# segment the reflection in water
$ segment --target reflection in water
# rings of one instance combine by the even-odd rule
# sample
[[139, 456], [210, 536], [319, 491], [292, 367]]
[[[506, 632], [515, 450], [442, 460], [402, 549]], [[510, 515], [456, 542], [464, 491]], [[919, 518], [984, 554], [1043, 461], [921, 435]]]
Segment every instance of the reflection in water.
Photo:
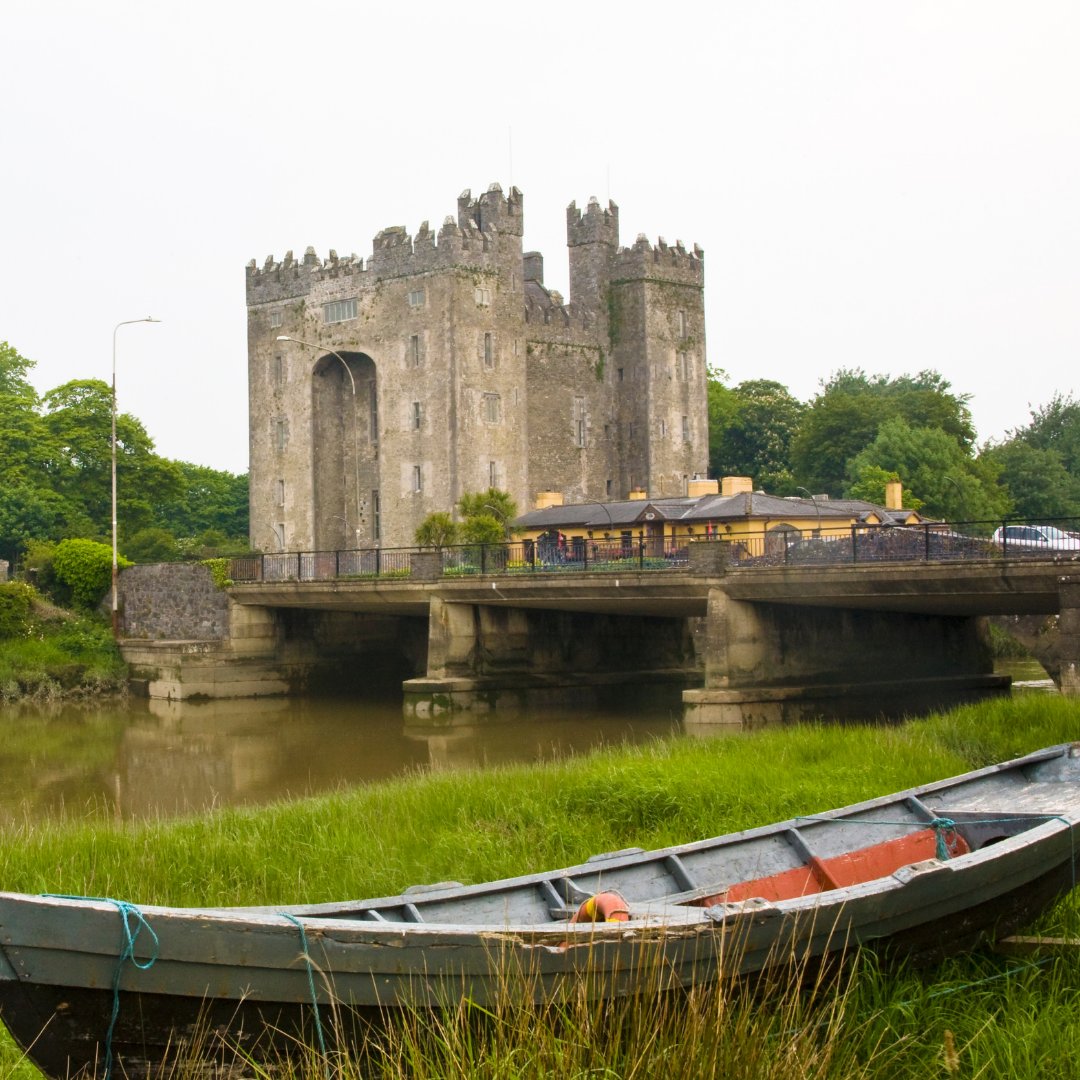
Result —
[[[657, 698], [650, 694], [608, 709], [549, 709], [514, 715], [455, 716], [450, 726], [405, 724], [399, 696], [380, 701], [333, 699], [254, 699], [198, 703], [133, 700], [122, 705], [0, 708], [0, 826], [58, 816], [105, 816], [128, 819], [200, 813], [216, 806], [264, 803], [397, 776], [409, 771], [482, 767], [511, 762], [549, 759], [625, 742], [638, 742], [681, 732], [679, 692]], [[1053, 690], [1040, 666], [1002, 664], [1020, 689]], [[706, 738], [733, 732], [722, 726], [707, 733]]]
[[514, 761], [529, 761], [584, 751], [606, 743], [634, 742], [678, 731], [678, 698], [648, 715], [557, 712], [483, 720], [449, 728], [405, 728], [400, 699], [373, 701], [274, 698], [192, 703], [134, 700], [118, 706], [0, 709], [0, 825], [55, 816], [107, 816], [125, 819], [191, 814], [226, 805], [257, 804], [392, 777], [413, 770], [484, 766]]

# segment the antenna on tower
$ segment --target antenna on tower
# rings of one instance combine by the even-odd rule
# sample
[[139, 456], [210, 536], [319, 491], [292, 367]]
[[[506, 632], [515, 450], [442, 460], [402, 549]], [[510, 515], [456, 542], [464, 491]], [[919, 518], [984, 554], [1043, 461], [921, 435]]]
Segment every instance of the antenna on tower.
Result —
[[508, 148], [509, 170], [509, 187], [513, 189], [513, 159], [512, 136], [512, 125], [508, 125]]

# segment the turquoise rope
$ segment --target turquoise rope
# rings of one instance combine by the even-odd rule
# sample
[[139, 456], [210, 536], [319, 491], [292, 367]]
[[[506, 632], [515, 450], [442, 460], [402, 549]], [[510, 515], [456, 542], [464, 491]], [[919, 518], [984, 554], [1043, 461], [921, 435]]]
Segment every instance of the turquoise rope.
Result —
[[302, 923], [295, 917], [289, 913], [281, 912], [281, 916], [295, 925], [299, 929], [306, 968], [318, 1042], [326, 1067], [327, 1077], [330, 1074], [327, 1049], [320, 1017], [320, 1012], [313, 972], [313, 964], [310, 957], [306, 932]]
[[[105, 1080], [111, 1080], [113, 1061], [112, 1043], [120, 1005], [120, 984], [125, 962], [129, 962], [139, 970], [149, 970], [159, 957], [160, 943], [156, 933], [136, 906], [128, 902], [107, 897], [92, 897], [55, 894], [41, 894], [49, 898], [115, 904], [121, 917], [123, 940], [121, 949], [114, 972], [112, 984], [113, 999], [110, 1019], [105, 1038]], [[139, 935], [144, 928], [153, 940], [151, 955], [143, 963], [135, 957], [134, 951]]]

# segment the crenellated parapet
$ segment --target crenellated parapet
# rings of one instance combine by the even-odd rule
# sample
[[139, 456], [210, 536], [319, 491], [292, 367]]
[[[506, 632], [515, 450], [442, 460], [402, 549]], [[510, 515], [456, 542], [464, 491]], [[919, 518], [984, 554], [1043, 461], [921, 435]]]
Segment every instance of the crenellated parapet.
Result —
[[643, 234], [639, 234], [634, 245], [618, 250], [612, 270], [613, 281], [658, 280], [703, 287], [704, 283], [704, 251], [696, 243], [689, 252], [680, 240], [670, 247], [661, 236], [654, 247]]
[[352, 278], [357, 289], [374, 286], [380, 280], [428, 273], [462, 266], [497, 271], [500, 236], [514, 237], [515, 250], [519, 250], [523, 226], [523, 198], [519, 190], [512, 187], [507, 197], [496, 183], [475, 200], [467, 190], [459, 197], [457, 217], [447, 216], [436, 234], [425, 220], [413, 237], [402, 225], [381, 229], [373, 239], [371, 256], [365, 261], [355, 254], [341, 259], [333, 249], [324, 261], [309, 246], [302, 260], [296, 260], [290, 250], [280, 262], [269, 256], [260, 268], [253, 259], [247, 265], [247, 300], [250, 305], [301, 297], [310, 292], [314, 283], [337, 278]]
[[567, 242], [570, 247], [594, 243], [604, 243], [616, 250], [619, 244], [619, 211], [616, 204], [609, 200], [607, 209], [602, 208], [594, 195], [589, 199], [585, 212], [578, 209], [575, 202], [571, 202], [566, 211], [567, 221]]

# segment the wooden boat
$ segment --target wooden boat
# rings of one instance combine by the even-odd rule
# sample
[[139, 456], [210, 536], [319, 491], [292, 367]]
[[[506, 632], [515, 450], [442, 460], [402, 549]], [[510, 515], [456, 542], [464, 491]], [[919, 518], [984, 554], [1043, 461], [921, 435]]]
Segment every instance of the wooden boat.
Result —
[[550, 1000], [570, 990], [601, 995], [631, 994], [659, 971], [674, 984], [689, 986], [798, 959], [814, 961], [855, 944], [883, 944], [917, 953], [950, 952], [1017, 928], [1075, 884], [1080, 804], [1080, 744], [1048, 748], [1013, 761], [820, 815], [649, 852], [631, 849], [599, 855], [578, 866], [470, 886], [450, 882], [412, 888], [394, 897], [276, 909], [134, 907], [115, 900], [0, 893], [0, 1016], [42, 1071], [57, 1078], [116, 1066], [127, 1076], [146, 1076], [172, 1051], [202, 1035], [204, 1050], [236, 1047], [258, 1056], [279, 1038], [316, 1035], [330, 1048], [362, 1037], [364, 1019], [394, 1008], [441, 1008], [466, 997], [485, 1006], [512, 988], [516, 1000]]

